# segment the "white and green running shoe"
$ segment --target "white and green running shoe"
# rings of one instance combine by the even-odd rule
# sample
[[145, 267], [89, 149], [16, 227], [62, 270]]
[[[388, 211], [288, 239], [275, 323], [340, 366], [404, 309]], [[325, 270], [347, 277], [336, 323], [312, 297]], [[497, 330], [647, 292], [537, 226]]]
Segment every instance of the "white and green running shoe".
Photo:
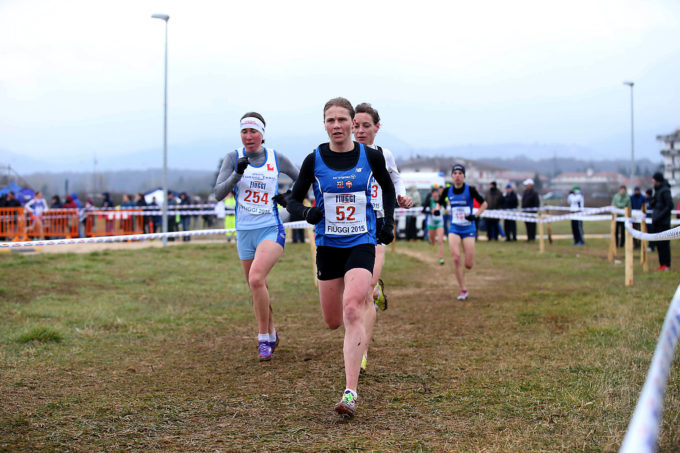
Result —
[[387, 297], [384, 292], [384, 282], [380, 278], [376, 286], [378, 290], [378, 298], [374, 299], [374, 303], [383, 311], [387, 309], [388, 305]]
[[357, 403], [357, 399], [350, 390], [345, 390], [345, 391], [340, 402], [337, 403], [334, 408], [335, 412], [344, 417], [351, 418], [353, 417], [356, 409]]

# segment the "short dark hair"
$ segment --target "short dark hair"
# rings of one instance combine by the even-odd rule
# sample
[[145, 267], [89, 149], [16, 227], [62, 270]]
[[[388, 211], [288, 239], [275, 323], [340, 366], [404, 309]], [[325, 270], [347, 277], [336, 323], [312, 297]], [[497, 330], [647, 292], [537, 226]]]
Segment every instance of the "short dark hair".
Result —
[[262, 115], [256, 112], [247, 112], [241, 117], [241, 121], [242, 120], [247, 117], [253, 117], [259, 119], [266, 127], [266, 123]]
[[369, 103], [359, 103], [355, 109], [356, 113], [366, 113], [371, 116], [373, 121], [376, 125], [380, 123], [380, 117], [378, 111]]
[[323, 111], [325, 119], [325, 114], [328, 109], [334, 106], [343, 108], [347, 109], [350, 114], [351, 119], [354, 119], [355, 115], [355, 111], [350, 101], [343, 97], [337, 97], [328, 101], [325, 105]]

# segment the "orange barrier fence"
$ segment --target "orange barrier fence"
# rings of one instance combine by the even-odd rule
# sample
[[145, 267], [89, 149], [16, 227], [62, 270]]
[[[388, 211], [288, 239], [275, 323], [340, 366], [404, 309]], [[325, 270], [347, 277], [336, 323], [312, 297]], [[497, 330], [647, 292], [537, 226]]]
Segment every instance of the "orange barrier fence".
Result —
[[79, 218], [77, 209], [51, 209], [43, 212], [41, 216], [34, 216], [30, 211], [25, 211], [25, 236], [28, 238], [64, 238], [68, 239], [78, 237], [78, 226]]
[[15, 242], [27, 239], [26, 238], [25, 230], [26, 224], [25, 226], [24, 208], [21, 207], [17, 208], [0, 208], [0, 238], [4, 238], [4, 240]]
[[144, 219], [149, 217], [137, 213], [143, 209], [116, 210], [98, 210], [88, 211], [85, 226], [85, 233], [87, 237], [140, 234], [144, 233]]
[[30, 211], [23, 208], [0, 208], [0, 237], [7, 241], [23, 241], [35, 238], [43, 239], [44, 238], [66, 238], [68, 239], [78, 237], [78, 223], [79, 221], [77, 209], [56, 209], [44, 211], [40, 216], [35, 215]]

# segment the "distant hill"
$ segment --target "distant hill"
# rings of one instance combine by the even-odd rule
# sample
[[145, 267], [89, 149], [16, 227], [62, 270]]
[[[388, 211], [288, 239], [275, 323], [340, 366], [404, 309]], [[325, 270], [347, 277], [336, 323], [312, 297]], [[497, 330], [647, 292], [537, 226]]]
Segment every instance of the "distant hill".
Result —
[[[115, 194], [145, 192], [149, 191], [162, 185], [162, 169], [151, 169], [139, 171], [135, 170], [89, 173], [64, 172], [56, 173], [35, 173], [24, 176], [32, 188], [43, 191], [48, 200], [54, 194], [64, 195], [68, 183], [68, 193], [76, 192], [82, 196], [86, 195], [96, 197], [103, 192], [110, 192]], [[191, 194], [205, 196], [212, 192], [217, 172], [217, 164], [213, 171], [194, 170], [184, 170], [168, 169], [168, 188], [177, 192], [185, 191]]]
[[[630, 160], [622, 159], [615, 160], [599, 158], [596, 150], [577, 145], [528, 143], [508, 143], [506, 144], [474, 145], [461, 145], [431, 149], [412, 151], [410, 156], [401, 155], [395, 152], [398, 161], [402, 162], [411, 157], [448, 157], [455, 156], [506, 168], [517, 171], [534, 170], [551, 178], [555, 173], [581, 171], [591, 168], [596, 171], [617, 171], [628, 175], [630, 166]], [[636, 160], [636, 164], [639, 168], [636, 173], [650, 175], [657, 171], [662, 162], [660, 154], [657, 160], [651, 160], [647, 158]]]
[[[482, 162], [516, 171], [523, 171], [529, 169], [537, 171], [541, 174], [551, 177], [564, 172], [584, 172], [590, 168], [597, 172], [618, 172], [628, 176], [630, 169], [630, 160], [621, 159], [617, 160], [595, 160], [573, 159], [560, 157], [556, 158], [546, 158], [535, 160], [522, 155], [516, 157], [504, 159], [502, 158], [482, 158], [477, 160]], [[659, 169], [662, 164], [661, 160], [654, 162], [648, 159], [636, 160], [636, 174], [650, 176]]]

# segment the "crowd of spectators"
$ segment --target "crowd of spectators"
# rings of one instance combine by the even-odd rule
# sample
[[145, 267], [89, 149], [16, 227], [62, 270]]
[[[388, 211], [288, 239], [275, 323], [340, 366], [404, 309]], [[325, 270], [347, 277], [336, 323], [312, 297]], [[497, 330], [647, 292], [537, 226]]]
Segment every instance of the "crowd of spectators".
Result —
[[[154, 195], [149, 203], [141, 192], [134, 195], [122, 194], [119, 205], [115, 204], [109, 192], [102, 192], [98, 206], [92, 198], [87, 198], [83, 206], [76, 192], [66, 195], [64, 202], [57, 193], [47, 202], [38, 190], [23, 206], [30, 221], [26, 223], [27, 233], [36, 238], [44, 238], [46, 229], [50, 228], [49, 220], [45, 221], [45, 212], [57, 209], [78, 210], [78, 235], [83, 238], [86, 234], [86, 226], [89, 213], [100, 209], [143, 210], [141, 226], [143, 233], [154, 233], [162, 230], [161, 205]], [[642, 193], [640, 187], [635, 187], [632, 195], [628, 195], [626, 186], [621, 186], [611, 201], [611, 205], [620, 209], [631, 208], [639, 211], [644, 205], [650, 212], [651, 223], [648, 227], [649, 232], [661, 232], [670, 228], [671, 211], [674, 207], [668, 183], [660, 172], [653, 177], [654, 188]], [[186, 231], [202, 227], [212, 228], [217, 212], [196, 214], [190, 211], [191, 205], [202, 202], [198, 197], [193, 198], [185, 192], [178, 193], [168, 192], [167, 232]], [[531, 178], [523, 181], [523, 190], [521, 194], [516, 193], [512, 184], [507, 184], [503, 193], [493, 181], [484, 195], [490, 210], [518, 210], [536, 212], [542, 203]], [[485, 218], [478, 221], [478, 230], [485, 230], [489, 241], [498, 241], [501, 237], [508, 241], [517, 241], [517, 226], [515, 220], [506, 219], [502, 222], [497, 219]], [[649, 242], [649, 251], [659, 248], [660, 270], [670, 268], [670, 247], [666, 242]], [[567, 202], [573, 212], [584, 209], [584, 198], [578, 186], [574, 186], [568, 197]], [[0, 208], [22, 208], [22, 203], [15, 193], [11, 191], [0, 197]], [[572, 220], [573, 245], [585, 245], [582, 221]], [[406, 239], [417, 239], [416, 215], [411, 214], [406, 217]], [[414, 206], [429, 206], [432, 191], [422, 202], [419, 191], [413, 185], [409, 190], [409, 195], [414, 202]], [[625, 243], [625, 228], [623, 222], [616, 222], [615, 239], [617, 247], [623, 247]], [[115, 219], [111, 216], [104, 216], [106, 234], [113, 234], [117, 231]], [[5, 234], [16, 231], [16, 226], [8, 225], [16, 222], [16, 216], [4, 216]], [[525, 222], [528, 242], [536, 239], [536, 223]], [[304, 242], [304, 230], [294, 230], [292, 236], [293, 242]], [[225, 219], [225, 228], [229, 228], [227, 222], [233, 219], [232, 215], [223, 215], [218, 220]], [[445, 211], [444, 225], [446, 236], [450, 218]], [[183, 236], [182, 241], [191, 241], [190, 236]], [[641, 247], [639, 241], [635, 240], [635, 248]], [[445, 188], [433, 186], [441, 192]], [[680, 202], [676, 208], [680, 210]]]
[[[24, 208], [26, 217], [26, 232], [31, 238], [44, 239], [46, 231], [55, 230], [56, 220], [50, 224], [50, 219], [66, 219], [70, 227], [71, 215], [62, 211], [59, 216], [46, 215], [49, 211], [60, 210], [73, 210], [74, 221], [78, 223], [78, 236], [83, 237], [87, 235], [87, 221], [92, 211], [112, 210], [129, 211], [144, 211], [140, 214], [131, 213], [124, 224], [119, 216], [100, 214], [106, 234], [116, 234], [125, 226], [132, 228], [134, 218], [141, 218], [141, 229], [145, 233], [161, 232], [162, 224], [161, 206], [154, 195], [149, 203], [142, 192], [135, 195], [121, 194], [120, 203], [116, 205], [110, 193], [105, 191], [99, 196], [100, 202], [95, 204], [94, 198], [87, 198], [83, 206], [76, 193], [68, 194], [63, 202], [61, 196], [55, 194], [47, 201], [38, 190], [24, 204], [18, 199], [15, 192], [11, 191], [0, 197], [0, 208]], [[212, 227], [214, 215], [204, 213], [200, 215], [192, 213], [183, 214], [182, 210], [193, 210], [191, 205], [201, 203], [200, 197], [192, 199], [186, 191], [178, 194], [168, 192], [168, 231], [189, 231], [192, 227], [196, 229], [200, 220], [203, 219], [203, 226]], [[3, 216], [4, 240], [13, 238], [8, 233], [18, 233], [16, 214]], [[189, 241], [191, 237], [183, 237], [183, 241]]]

